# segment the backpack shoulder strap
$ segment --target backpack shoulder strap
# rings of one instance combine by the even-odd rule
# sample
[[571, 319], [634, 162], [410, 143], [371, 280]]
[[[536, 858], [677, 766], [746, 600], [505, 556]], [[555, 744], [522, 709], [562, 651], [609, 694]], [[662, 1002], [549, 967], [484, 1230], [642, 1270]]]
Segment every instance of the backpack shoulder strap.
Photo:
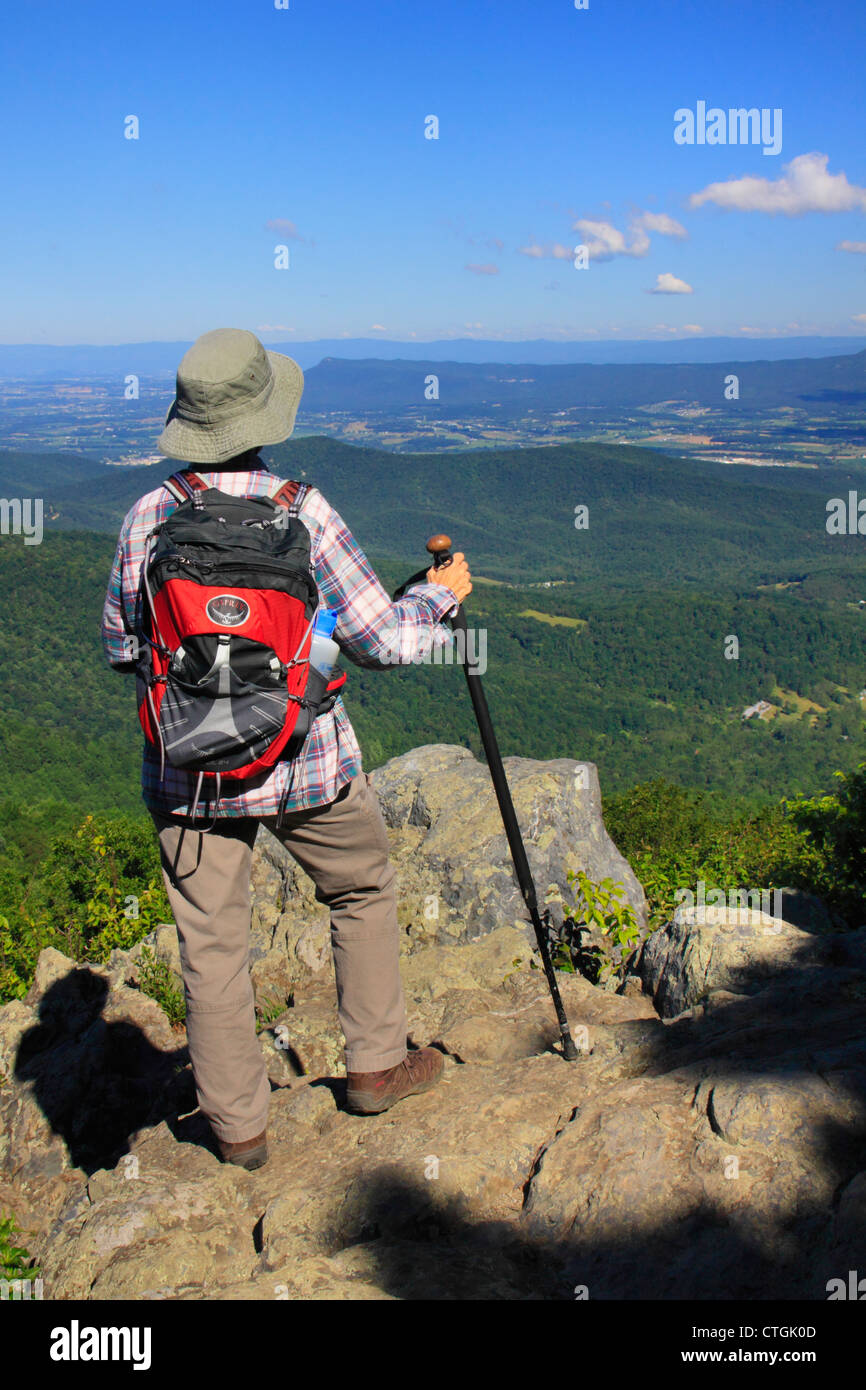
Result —
[[290, 515], [297, 517], [304, 499], [310, 490], [310, 486], [298, 480], [290, 480], [282, 483], [277, 492], [273, 495], [271, 500], [277, 504], [286, 507]]
[[173, 474], [165, 480], [163, 485], [178, 503], [182, 503], [197, 493], [208, 489], [208, 485], [200, 475], [192, 470], [182, 470]]

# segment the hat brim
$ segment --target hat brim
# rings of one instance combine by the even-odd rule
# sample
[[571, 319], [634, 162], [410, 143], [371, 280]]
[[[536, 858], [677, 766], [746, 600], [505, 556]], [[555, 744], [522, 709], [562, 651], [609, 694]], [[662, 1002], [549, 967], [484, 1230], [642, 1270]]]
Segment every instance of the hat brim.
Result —
[[291, 435], [304, 384], [303, 373], [298, 363], [289, 357], [265, 349], [273, 371], [273, 386], [265, 405], [236, 417], [222, 424], [197, 425], [178, 417], [176, 398], [168, 412], [165, 426], [157, 442], [158, 451], [169, 458], [196, 463], [221, 463], [251, 448], [282, 442]]

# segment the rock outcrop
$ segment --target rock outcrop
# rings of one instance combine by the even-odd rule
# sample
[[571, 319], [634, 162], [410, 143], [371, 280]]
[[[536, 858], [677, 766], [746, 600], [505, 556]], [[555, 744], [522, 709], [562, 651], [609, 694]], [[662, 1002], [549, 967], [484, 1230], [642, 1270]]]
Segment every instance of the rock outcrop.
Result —
[[[472, 797], [460, 810], [449, 790], [456, 750], [432, 750], [416, 798], [385, 777], [381, 792], [402, 862], [405, 984], [412, 1044], [436, 1043], [447, 1056], [439, 1086], [374, 1118], [348, 1114], [330, 961], [319, 962], [315, 921], [298, 930], [284, 863], [266, 843], [258, 859], [259, 1003], [270, 1001], [260, 1037], [272, 1081], [270, 1162], [253, 1174], [222, 1164], [196, 1104], [182, 1027], [172, 1028], [156, 1003], [135, 989], [140, 952], [117, 953], [106, 968], [78, 967], [55, 951], [44, 951], [28, 998], [0, 1007], [0, 1210], [12, 1211], [43, 1274], [45, 1298], [230, 1299], [826, 1299], [828, 1282], [863, 1266], [866, 1231], [866, 932], [811, 935], [768, 919], [741, 936], [722, 922], [677, 920], [643, 947], [641, 969], [651, 993], [611, 993], [570, 974], [559, 978], [581, 1058], [570, 1065], [559, 1056], [555, 1018], [519, 912], [495, 922], [492, 904], [514, 902], [496, 872], [496, 830]], [[534, 834], [537, 872], [544, 882], [549, 826], [522, 801], [520, 768], [513, 770], [519, 812]], [[439, 894], [443, 916], [430, 924], [420, 907], [429, 892]], [[152, 943], [171, 967], [173, 933], [162, 928]], [[570, 774], [554, 763], [549, 785], [552, 806]], [[460, 819], [469, 828], [461, 858], [454, 844]], [[482, 906], [472, 914], [473, 887], [487, 884]], [[270, 883], [277, 915], [264, 926]], [[616, 853], [599, 835], [599, 853]]]
[[[711, 990], [703, 1003], [665, 1023], [646, 996], [618, 996], [566, 975], [560, 982], [582, 1057], [571, 1065], [556, 1054], [556, 1027], [543, 979], [527, 958], [522, 933], [506, 926], [475, 945], [419, 948], [405, 971], [413, 1041], [435, 1041], [447, 1054], [443, 1083], [376, 1118], [346, 1113], [333, 985], [328, 977], [296, 985], [294, 1006], [261, 1034], [273, 1080], [270, 1163], [252, 1175], [220, 1164], [195, 1103], [182, 1030], [171, 1030], [154, 1003], [105, 973], [50, 957], [46, 993], [0, 1008], [0, 1051], [7, 1078], [0, 1090], [0, 1208], [13, 1210], [43, 1271], [46, 1298], [569, 1298], [826, 1297], [826, 1283], [862, 1263], [866, 1222], [866, 1050], [862, 1026], [866, 986], [866, 934], [826, 938], [823, 955], [746, 993]], [[54, 1012], [58, 988], [72, 1000], [102, 1000], [101, 1014], [74, 1013], [65, 1028]]]
[[[534, 940], [516, 880], [488, 769], [463, 747], [431, 744], [393, 759], [371, 775], [388, 827], [392, 861], [396, 868], [404, 953], [430, 943], [453, 944], [475, 941], [505, 924], [523, 932], [528, 943]], [[645, 926], [646, 906], [642, 887], [604, 828], [596, 767], [568, 759], [541, 761], [514, 757], [503, 760], [540, 900], [553, 882], [568, 902], [572, 900], [566, 871], [581, 868], [595, 881], [608, 877], [623, 885], [623, 898], [633, 906], [640, 926]], [[288, 957], [295, 975], [316, 975], [329, 968], [328, 912], [315, 901], [312, 884], [274, 837], [262, 830], [257, 843], [253, 869], [253, 975], [268, 979], [275, 993], [283, 987], [283, 964]], [[551, 905], [553, 926], [562, 924], [562, 907]]]
[[673, 1017], [720, 989], [735, 994], [754, 992], [776, 975], [804, 966], [821, 954], [823, 938], [801, 930], [787, 922], [758, 910], [708, 906], [678, 908], [671, 921], [654, 932], [644, 943], [634, 967], [662, 1017]]

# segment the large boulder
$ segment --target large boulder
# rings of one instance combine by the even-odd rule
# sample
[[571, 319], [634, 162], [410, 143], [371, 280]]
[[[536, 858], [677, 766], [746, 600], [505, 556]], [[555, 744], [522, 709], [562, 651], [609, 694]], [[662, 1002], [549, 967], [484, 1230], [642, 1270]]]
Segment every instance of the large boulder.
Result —
[[83, 1193], [72, 1194], [48, 1235], [51, 1253], [45, 1265], [47, 1296], [60, 1289], [66, 1298], [114, 1299], [169, 1296], [191, 1285], [202, 1291], [250, 1272], [257, 1263], [243, 1171], [221, 1163], [208, 1151], [177, 1146], [165, 1126], [158, 1127], [115, 1168], [92, 1174]]
[[313, 882], [273, 835], [262, 826], [258, 835], [251, 868], [251, 920], [250, 961], [258, 998], [275, 997], [285, 966], [292, 978], [308, 979], [327, 974], [331, 967], [329, 914], [327, 908], [316, 902]]
[[[391, 760], [371, 775], [388, 827], [394, 835], [394, 856], [406, 905], [412, 897], [425, 910], [418, 914], [429, 933], [463, 942], [478, 939], [504, 925], [516, 927], [532, 938], [488, 768], [463, 747], [431, 744]], [[594, 765], [564, 758], [544, 761], [509, 756], [504, 765], [539, 899], [553, 883], [570, 899], [567, 871], [581, 869], [594, 881], [609, 877], [623, 885], [624, 895], [643, 921], [646, 903], [640, 883], [604, 828], [597, 771]], [[555, 904], [550, 913], [554, 924], [562, 923], [562, 909]], [[430, 921], [438, 925], [438, 932], [429, 932]]]
[[783, 920], [754, 909], [709, 906], [681, 906], [669, 921], [646, 939], [634, 967], [663, 1017], [674, 1017], [717, 990], [734, 994], [753, 993], [783, 970], [799, 968], [810, 962], [820, 947], [816, 938]]
[[[428, 745], [390, 760], [371, 775], [387, 827], [398, 888], [398, 915], [407, 952], [427, 943], [466, 944], [506, 926], [519, 930], [528, 942], [534, 939], [517, 882], [489, 771], [463, 746]], [[555, 883], [567, 901], [573, 900], [566, 873], [581, 868], [595, 881], [608, 877], [623, 885], [623, 897], [634, 907], [640, 926], [645, 925], [645, 899], [640, 883], [604, 828], [597, 771], [593, 765], [564, 758], [547, 761], [510, 757], [503, 760], [540, 902], [549, 886]], [[315, 902], [313, 884], [271, 834], [263, 829], [257, 842], [253, 868], [253, 959], [258, 961], [276, 948], [290, 959], [298, 976], [320, 973], [329, 965], [327, 910]], [[550, 916], [554, 925], [562, 924], [562, 907], [553, 903]]]

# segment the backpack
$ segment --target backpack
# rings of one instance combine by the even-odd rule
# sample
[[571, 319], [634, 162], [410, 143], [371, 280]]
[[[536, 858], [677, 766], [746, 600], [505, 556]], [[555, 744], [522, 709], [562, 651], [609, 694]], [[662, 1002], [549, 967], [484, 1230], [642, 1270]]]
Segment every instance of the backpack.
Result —
[[137, 603], [138, 664], [136, 669], [139, 716], [147, 740], [160, 749], [161, 777], [167, 763], [198, 775], [193, 819], [204, 779], [215, 778], [218, 807], [222, 778], [250, 779], [299, 752], [315, 716], [332, 707], [346, 679], [345, 672], [327, 682], [309, 663], [319, 593], [311, 569], [311, 537], [298, 514], [308, 486], [295, 480], [283, 483], [273, 497], [234, 496], [208, 486], [198, 474], [186, 469], [171, 476], [164, 485], [179, 504], [168, 518], [147, 536]]

